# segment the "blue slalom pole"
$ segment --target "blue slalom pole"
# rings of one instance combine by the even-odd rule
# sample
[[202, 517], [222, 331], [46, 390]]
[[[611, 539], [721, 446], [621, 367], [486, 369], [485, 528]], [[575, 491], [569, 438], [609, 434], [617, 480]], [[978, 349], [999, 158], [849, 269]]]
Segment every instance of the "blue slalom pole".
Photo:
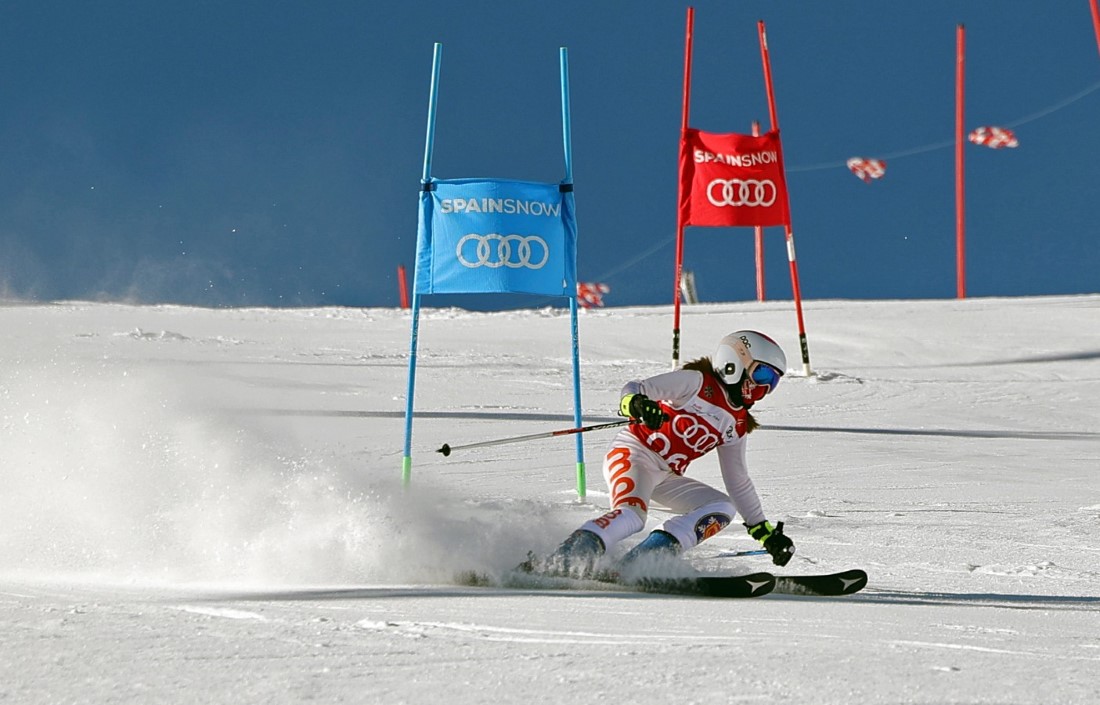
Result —
[[[559, 55], [560, 61], [563, 139], [565, 167], [565, 183], [571, 186], [573, 181], [571, 143], [570, 105], [569, 100], [567, 47], [561, 47]], [[572, 358], [574, 376], [574, 424], [581, 427], [582, 419], [577, 297], [574, 289], [569, 296], [571, 323]], [[582, 435], [576, 434], [576, 486], [579, 500], [584, 500], [586, 496], [586, 473]]]
[[431, 177], [431, 162], [434, 145], [434, 138], [437, 110], [438, 86], [439, 82], [442, 48], [442, 44], [438, 42], [434, 44], [432, 81], [431, 81], [426, 139], [422, 178], [422, 183], [427, 184]]
[[407, 486], [411, 479], [411, 447], [413, 412], [413, 398], [414, 394], [417, 352], [418, 330], [418, 323], [421, 295], [414, 293], [413, 297], [409, 364], [405, 422], [405, 432], [404, 449], [402, 465], [402, 483]]
[[566, 182], [571, 183], [573, 178], [572, 167], [570, 109], [568, 82], [568, 70], [567, 47], [560, 47], [560, 56], [561, 91], [562, 99], [563, 135], [564, 154], [566, 177]]
[[[414, 292], [412, 308], [409, 367], [406, 403], [404, 448], [402, 466], [402, 484], [406, 486], [411, 482], [411, 448], [415, 379], [418, 338], [418, 325], [421, 295]], [[431, 182], [431, 159], [434, 146], [434, 138], [437, 109], [437, 101], [442, 49], [442, 44], [437, 42], [434, 46], [432, 75], [430, 91], [425, 150], [422, 177], [422, 189], [426, 189]]]

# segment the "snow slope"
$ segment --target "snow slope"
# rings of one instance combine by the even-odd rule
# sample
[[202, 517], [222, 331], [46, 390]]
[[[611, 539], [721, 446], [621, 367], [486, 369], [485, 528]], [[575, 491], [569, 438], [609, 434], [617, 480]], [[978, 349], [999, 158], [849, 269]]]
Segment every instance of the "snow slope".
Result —
[[[437, 455], [435, 448], [570, 427], [573, 419], [568, 313], [559, 309], [479, 313], [437, 307], [421, 312], [412, 484], [400, 486], [410, 322], [408, 312], [387, 309], [225, 310], [81, 303], [0, 304], [0, 635], [0, 703], [482, 703], [486, 702], [1095, 703], [1100, 695], [1100, 295], [1045, 298], [806, 303], [812, 377], [802, 375], [791, 302], [698, 305], [684, 308], [683, 359], [704, 355], [727, 332], [748, 326], [773, 334], [787, 351], [791, 370], [777, 392], [757, 409], [763, 428], [749, 440], [749, 462], [770, 519], [784, 520], [799, 549], [790, 573], [865, 567], [872, 581], [861, 594], [840, 600], [771, 596], [743, 601], [673, 598], [608, 590], [506, 590], [453, 585], [456, 570], [504, 571], [531, 550], [547, 550], [606, 503], [599, 458], [613, 430], [585, 435], [589, 494], [577, 500], [572, 436]], [[584, 421], [613, 421], [620, 386], [628, 379], [669, 369], [672, 310], [658, 307], [583, 311], [580, 324]], [[770, 568], [767, 558], [723, 558], [719, 552], [754, 547], [737, 525], [692, 553], [698, 569], [742, 572]], [[718, 483], [717, 466], [708, 457], [692, 465], [691, 475]]]

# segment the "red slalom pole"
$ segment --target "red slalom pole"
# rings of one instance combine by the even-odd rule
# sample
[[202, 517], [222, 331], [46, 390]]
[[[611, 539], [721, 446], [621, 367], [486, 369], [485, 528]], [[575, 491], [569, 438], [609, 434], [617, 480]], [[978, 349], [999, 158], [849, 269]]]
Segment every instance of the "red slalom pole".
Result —
[[409, 309], [409, 302], [406, 272], [404, 265], [398, 265], [398, 272], [399, 293], [400, 307], [403, 309]]
[[[765, 269], [763, 231], [762, 226], [756, 225], [754, 230], [756, 281], [757, 300], [762, 303], [765, 299]], [[754, 120], [752, 123], [752, 136], [759, 136], [759, 122]]]
[[[681, 206], [684, 198], [682, 179], [678, 177], [677, 201], [677, 224], [674, 284], [674, 311], [672, 368], [676, 369], [679, 363], [680, 349], [681, 294], [680, 289], [683, 269], [684, 229]], [[684, 80], [680, 145], [682, 153], [686, 131], [689, 125], [689, 115], [692, 51], [694, 11], [692, 7], [687, 7], [687, 13], [685, 41]], [[678, 176], [682, 167], [681, 163], [678, 167]]]
[[[797, 322], [804, 374], [808, 377], [813, 375], [811, 367], [808, 344], [803, 315], [794, 241], [793, 230], [789, 222], [785, 226], [785, 230], [792, 284], [792, 292], [795, 303]], [[773, 131], [779, 131], [770, 63], [765, 26], [764, 21], [758, 21], [758, 29], [771, 125]]]
[[1100, 4], [1098, 4], [1098, 0], [1091, 0], [1090, 3], [1094, 29], [1097, 41], [1098, 51], [1100, 51]]

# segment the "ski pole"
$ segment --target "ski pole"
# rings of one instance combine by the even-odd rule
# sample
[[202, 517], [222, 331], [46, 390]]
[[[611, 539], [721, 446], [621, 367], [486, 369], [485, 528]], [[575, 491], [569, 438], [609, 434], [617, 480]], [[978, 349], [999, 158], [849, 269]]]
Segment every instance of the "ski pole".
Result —
[[453, 446], [446, 443], [436, 451], [440, 453], [445, 457], [449, 456], [452, 451], [512, 443], [531, 440], [568, 435], [622, 426], [637, 422], [633, 419], [624, 419], [624, 420], [601, 424], [526, 435]]
[[730, 551], [718, 553], [715, 557], [742, 557], [747, 556], [768, 555], [768, 551], [765, 549], [755, 549], [753, 550]]

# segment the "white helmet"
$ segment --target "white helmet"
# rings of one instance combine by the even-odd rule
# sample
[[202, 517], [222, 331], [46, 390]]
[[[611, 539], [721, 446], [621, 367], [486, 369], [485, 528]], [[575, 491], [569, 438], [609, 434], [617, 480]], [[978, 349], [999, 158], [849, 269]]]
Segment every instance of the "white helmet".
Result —
[[786, 357], [779, 345], [771, 338], [757, 331], [741, 330], [726, 336], [721, 340], [712, 359], [714, 370], [726, 385], [735, 385], [740, 383], [744, 370], [750, 366], [754, 360], [765, 363], [774, 368], [781, 376], [786, 370]]

